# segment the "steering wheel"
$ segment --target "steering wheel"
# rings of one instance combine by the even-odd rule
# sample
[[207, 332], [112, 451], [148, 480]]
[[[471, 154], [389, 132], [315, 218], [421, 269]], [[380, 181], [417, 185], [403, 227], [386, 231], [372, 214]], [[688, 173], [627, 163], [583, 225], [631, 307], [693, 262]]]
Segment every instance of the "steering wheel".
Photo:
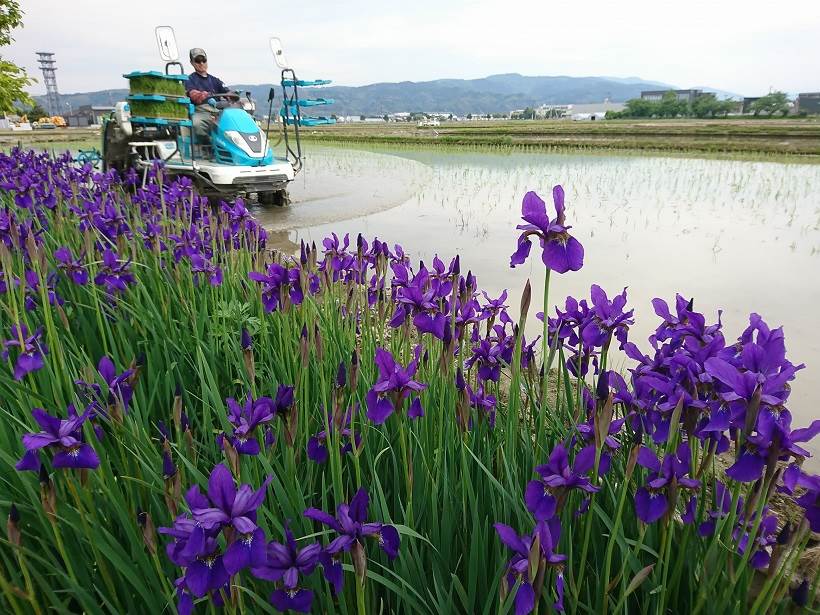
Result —
[[214, 98], [216, 99], [223, 98], [223, 99], [235, 101], [240, 99], [240, 95], [235, 92], [226, 92], [224, 93], [210, 93], [210, 98]]

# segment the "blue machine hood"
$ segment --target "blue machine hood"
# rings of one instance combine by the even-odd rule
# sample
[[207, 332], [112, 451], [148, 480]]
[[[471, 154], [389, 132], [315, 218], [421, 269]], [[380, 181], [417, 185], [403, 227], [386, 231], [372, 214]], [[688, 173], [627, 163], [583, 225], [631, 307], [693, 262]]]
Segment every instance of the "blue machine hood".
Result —
[[222, 132], [229, 130], [233, 130], [243, 133], [258, 133], [259, 129], [256, 123], [250, 115], [245, 111], [241, 109], [228, 108], [223, 110], [220, 115], [218, 122], [218, 130]]
[[273, 154], [255, 120], [243, 109], [233, 108], [223, 109], [220, 114], [215, 128], [212, 134], [212, 142], [215, 160], [220, 163], [241, 166], [259, 166], [273, 163]]

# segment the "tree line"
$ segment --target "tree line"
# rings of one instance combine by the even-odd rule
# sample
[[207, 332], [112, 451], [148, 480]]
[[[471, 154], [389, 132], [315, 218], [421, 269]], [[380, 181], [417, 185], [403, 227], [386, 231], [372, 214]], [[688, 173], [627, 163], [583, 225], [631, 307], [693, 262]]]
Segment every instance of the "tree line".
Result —
[[[674, 92], [670, 91], [664, 94], [661, 100], [651, 100], [640, 98], [627, 100], [625, 109], [619, 112], [608, 111], [605, 119], [634, 118], [666, 118], [687, 117], [704, 118], [725, 117], [730, 113], [741, 112], [741, 102], [732, 100], [718, 100], [714, 93], [703, 93], [692, 101], [678, 99]], [[784, 116], [789, 112], [789, 98], [784, 92], [777, 91], [763, 96], [751, 103], [749, 110], [756, 116], [762, 115], [773, 116], [780, 114]]]

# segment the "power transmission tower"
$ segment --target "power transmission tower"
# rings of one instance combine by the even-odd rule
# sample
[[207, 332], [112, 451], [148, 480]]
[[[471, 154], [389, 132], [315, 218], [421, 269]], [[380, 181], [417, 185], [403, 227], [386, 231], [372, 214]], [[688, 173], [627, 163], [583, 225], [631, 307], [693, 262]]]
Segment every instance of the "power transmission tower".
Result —
[[36, 52], [38, 57], [38, 61], [43, 74], [46, 90], [48, 113], [53, 116], [61, 114], [60, 96], [58, 90], [56, 79], [56, 62], [54, 59], [54, 53], [50, 52]]

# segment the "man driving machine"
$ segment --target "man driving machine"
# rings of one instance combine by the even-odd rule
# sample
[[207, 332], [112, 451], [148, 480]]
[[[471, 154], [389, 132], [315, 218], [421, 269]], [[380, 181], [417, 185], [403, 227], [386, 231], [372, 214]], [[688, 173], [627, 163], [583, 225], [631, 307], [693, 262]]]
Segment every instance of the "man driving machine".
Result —
[[230, 91], [218, 77], [208, 73], [208, 62], [206, 52], [201, 48], [192, 48], [189, 52], [189, 58], [194, 70], [189, 76], [185, 84], [187, 95], [196, 106], [193, 118], [193, 125], [197, 138], [207, 140], [217, 114], [222, 105], [216, 102], [218, 98], [230, 101], [238, 100], [238, 94]]

